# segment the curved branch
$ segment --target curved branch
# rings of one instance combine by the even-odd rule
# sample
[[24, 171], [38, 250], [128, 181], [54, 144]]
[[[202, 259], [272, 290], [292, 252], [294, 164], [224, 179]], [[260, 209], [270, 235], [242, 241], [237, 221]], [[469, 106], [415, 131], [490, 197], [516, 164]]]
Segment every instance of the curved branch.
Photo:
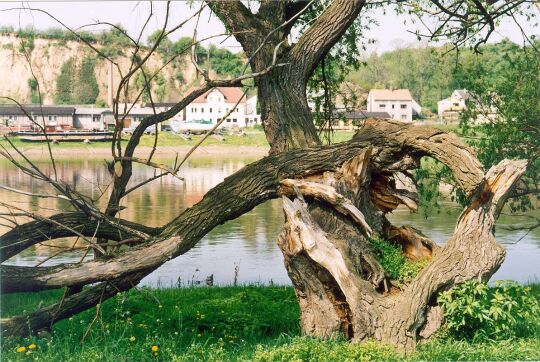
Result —
[[[84, 214], [80, 212], [69, 212], [54, 215], [46, 219], [29, 222], [16, 227], [1, 236], [0, 237], [0, 263], [8, 259], [33, 245], [44, 241], [61, 238], [78, 236], [69, 230], [75, 230], [81, 234], [88, 237], [95, 237], [118, 241], [124, 240], [130, 237], [137, 237], [137, 235], [131, 235], [127, 232], [114, 227], [108, 223], [100, 223], [96, 220], [90, 219]], [[160, 228], [154, 228], [145, 226], [141, 224], [119, 219], [113, 219], [114, 222], [150, 235], [156, 235], [160, 232]], [[65, 225], [65, 228], [59, 225]]]
[[[372, 161], [377, 168], [383, 170], [395, 169], [397, 161], [405, 155], [410, 154], [418, 158], [422, 156], [435, 154], [437, 149], [444, 150], [442, 160], [452, 171], [459, 185], [466, 190], [476, 189], [483, 181], [480, 165], [468, 149], [457, 137], [430, 127], [416, 126], [394, 121], [376, 121], [368, 123], [351, 141], [339, 144], [289, 152], [267, 157], [251, 164], [227, 178], [220, 184], [208, 192], [199, 203], [188, 209], [164, 227], [162, 233], [148, 244], [128, 251], [111, 260], [90, 261], [82, 264], [72, 265], [63, 265], [53, 270], [45, 269], [41, 272], [32, 272], [33, 278], [27, 282], [30, 287], [35, 280], [36, 286], [57, 287], [77, 285], [115, 279], [136, 272], [152, 269], [190, 250], [202, 237], [216, 226], [235, 218], [249, 211], [262, 202], [278, 196], [277, 191], [282, 179], [306, 176], [313, 174], [334, 170], [372, 145]], [[440, 143], [441, 136], [451, 143], [448, 147]], [[6, 289], [13, 288], [6, 284]], [[216, 200], [221, 201], [217, 207]]]

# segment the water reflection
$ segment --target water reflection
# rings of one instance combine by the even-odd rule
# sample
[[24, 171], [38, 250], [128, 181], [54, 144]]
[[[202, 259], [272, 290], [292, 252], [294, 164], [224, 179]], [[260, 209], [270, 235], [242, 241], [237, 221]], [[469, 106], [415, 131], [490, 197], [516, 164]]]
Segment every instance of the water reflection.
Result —
[[[202, 240], [188, 253], [168, 262], [142, 281], [146, 285], [174, 286], [201, 282], [212, 273], [216, 284], [231, 284], [236, 277], [239, 283], [266, 283], [289, 284], [280, 252], [275, 242], [283, 221], [280, 200], [273, 200], [261, 205], [239, 218], [217, 227]], [[181, 181], [171, 176], [164, 177], [135, 191], [126, 198], [123, 204], [127, 208], [120, 213], [123, 218], [153, 226], [162, 225], [181, 212], [200, 200], [207, 191], [225, 178], [256, 159], [255, 157], [200, 157], [192, 158], [185, 166], [181, 175], [185, 180]], [[513, 279], [523, 282], [540, 279], [540, 230], [536, 230], [525, 236], [518, 244], [514, 243], [524, 234], [503, 230], [502, 225], [516, 223], [516, 219], [502, 216], [497, 228], [497, 239], [507, 246], [507, 259], [493, 279]], [[57, 171], [60, 179], [75, 186], [77, 190], [97, 200], [97, 204], [102, 206], [106, 203], [111, 178], [103, 160], [96, 158], [81, 160], [60, 160], [57, 165]], [[396, 210], [390, 219], [397, 225], [409, 224], [419, 229], [438, 242], [445, 242], [452, 233], [459, 211], [456, 205], [448, 203], [426, 220], [421, 213], [411, 215], [407, 210]], [[50, 215], [68, 208], [67, 202], [56, 199], [43, 199], [0, 190], [0, 200], [33, 211]], [[0, 162], [0, 183], [15, 188], [38, 192], [53, 192], [50, 188], [42, 183], [30, 179], [19, 170], [4, 162]], [[11, 259], [8, 263], [22, 265], [36, 265], [58, 252], [59, 248], [37, 245]], [[136, 184], [153, 175], [153, 169], [140, 165], [135, 165], [132, 183]], [[85, 255], [81, 252], [74, 252], [45, 262], [43, 266], [61, 262], [77, 262]], [[74, 238], [42, 243], [66, 246], [73, 246]], [[40, 165], [47, 173], [52, 173], [52, 167], [45, 163]], [[0, 235], [8, 229], [0, 225]], [[158, 160], [163, 163], [172, 162], [167, 160]]]

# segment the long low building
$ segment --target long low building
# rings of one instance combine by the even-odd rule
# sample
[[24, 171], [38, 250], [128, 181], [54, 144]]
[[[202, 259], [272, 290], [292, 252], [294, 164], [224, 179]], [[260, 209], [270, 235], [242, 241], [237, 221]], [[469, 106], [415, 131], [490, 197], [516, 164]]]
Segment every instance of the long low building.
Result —
[[75, 112], [75, 108], [72, 106], [68, 107], [58, 106], [23, 105], [22, 108], [19, 106], [8, 105], [6, 106], [0, 106], [0, 127], [5, 130], [14, 131], [23, 131], [38, 128], [35, 123], [37, 123], [41, 126], [65, 129], [73, 128]]
[[[38, 128], [32, 120], [46, 126], [49, 131], [70, 129], [95, 131], [115, 128], [116, 120], [113, 111], [109, 108], [101, 108], [88, 105], [53, 106], [47, 105], [22, 105], [21, 107], [12, 105], [0, 105], [0, 131], [11, 132], [37, 130]], [[210, 90], [196, 99], [170, 120], [179, 121], [196, 121], [201, 120], [210, 121], [215, 124], [231, 111], [222, 126], [227, 127], [252, 127], [260, 123], [260, 115], [256, 113], [257, 96], [247, 98], [241, 88], [234, 87], [230, 88], [217, 87]], [[125, 109], [128, 114], [120, 117], [124, 128], [132, 128], [138, 125], [143, 119], [156, 113], [167, 111], [177, 103], [171, 102], [166, 103], [122, 104], [118, 106], [120, 115]], [[162, 124], [167, 125], [168, 120]], [[158, 128], [161, 129], [161, 123]]]

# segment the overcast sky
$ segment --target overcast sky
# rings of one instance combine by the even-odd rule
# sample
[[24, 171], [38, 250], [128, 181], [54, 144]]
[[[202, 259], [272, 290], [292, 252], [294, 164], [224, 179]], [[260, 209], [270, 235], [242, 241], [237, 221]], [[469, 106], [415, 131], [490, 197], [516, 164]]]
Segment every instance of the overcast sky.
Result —
[[[148, 2], [140, 1], [62, 1], [53, 2], [45, 1], [22, 2], [18, 1], [9, 2], [1, 1], [0, 6], [0, 25], [10, 25], [16, 28], [31, 25], [40, 30], [60, 26], [54, 20], [44, 14], [35, 11], [23, 10], [9, 10], [15, 8], [38, 8], [48, 11], [67, 25], [74, 28], [97, 21], [103, 21], [122, 24], [133, 35], [137, 34], [147, 18], [150, 7]], [[405, 15], [398, 16], [392, 11], [387, 11], [385, 15], [381, 9], [372, 14], [379, 24], [371, 29], [366, 35], [377, 40], [376, 44], [370, 46], [370, 51], [374, 50], [381, 52], [408, 45], [418, 44], [416, 36], [407, 31], [416, 31], [416, 25], [412, 24], [410, 17]], [[224, 28], [220, 21], [208, 11], [204, 11], [198, 31], [199, 39], [224, 32]], [[491, 37], [491, 42], [497, 41], [505, 37], [521, 44], [523, 40], [518, 26], [512, 21], [504, 21], [497, 29], [496, 33]], [[175, 1], [172, 6], [170, 25], [177, 24], [188, 17], [200, 4], [196, 1], [190, 6], [189, 2]], [[165, 2], [153, 1], [155, 15], [150, 22], [143, 38], [146, 39], [147, 35], [162, 26], [165, 12]], [[216, 38], [209, 41], [219, 46], [225, 46], [234, 51], [240, 51], [240, 46], [231, 38]], [[183, 36], [192, 36], [195, 22], [192, 21], [172, 36], [173, 40]], [[539, 34], [539, 29], [521, 18], [520, 23], [527, 34]]]

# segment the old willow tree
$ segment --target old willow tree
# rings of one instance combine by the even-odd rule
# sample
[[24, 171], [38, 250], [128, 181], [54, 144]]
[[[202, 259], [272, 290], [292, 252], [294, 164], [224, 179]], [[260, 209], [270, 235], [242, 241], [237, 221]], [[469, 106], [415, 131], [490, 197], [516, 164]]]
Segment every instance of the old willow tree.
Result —
[[[420, 338], [428, 338], [441, 324], [441, 312], [436, 304], [437, 294], [455, 284], [472, 279], [488, 279], [504, 261], [505, 251], [494, 239], [493, 228], [510, 190], [526, 170], [527, 162], [506, 160], [486, 171], [469, 148], [457, 137], [437, 129], [393, 121], [369, 120], [349, 142], [322, 146], [306, 98], [306, 84], [316, 68], [354, 23], [362, 20], [369, 4], [361, 0], [335, 0], [327, 2], [260, 1], [254, 11], [241, 1], [207, 2], [210, 8], [242, 45], [258, 89], [265, 134], [271, 146], [270, 155], [243, 168], [209, 191], [201, 201], [161, 227], [154, 228], [116, 218], [122, 198], [141, 185], [129, 187], [133, 162], [140, 162], [176, 175], [181, 165], [172, 170], [146, 159], [134, 158], [134, 152], [145, 129], [173, 116], [198, 96], [215, 86], [238, 86], [247, 76], [221, 81], [211, 80], [202, 68], [204, 82], [168, 111], [144, 118], [123, 149], [120, 140], [114, 141], [110, 166], [113, 184], [107, 209], [103, 212], [89, 199], [51, 175], [44, 174], [19, 150], [13, 154], [5, 150], [1, 153], [27, 174], [50, 183], [61, 197], [69, 199], [73, 210], [48, 217], [26, 214], [36, 220], [17, 225], [0, 237], [2, 262], [37, 243], [57, 238], [78, 237], [86, 241], [96, 256], [95, 260], [54, 266], [24, 267], [3, 264], [1, 268], [2, 293], [25, 292], [56, 288], [66, 288], [62, 301], [27, 314], [0, 320], [3, 335], [26, 335], [95, 305], [123, 290], [131, 288], [166, 261], [189, 251], [202, 237], [216, 226], [239, 216], [270, 198], [282, 197], [286, 223], [277, 241], [301, 307], [301, 325], [306, 334], [324, 336], [340, 333], [353, 340], [373, 338], [404, 348], [412, 348]], [[423, 156], [433, 157], [448, 167], [456, 184], [470, 200], [457, 221], [453, 236], [442, 247], [409, 227], [392, 225], [385, 215], [402, 204], [414, 211], [418, 202], [412, 174]], [[428, 1], [411, 4], [413, 9], [439, 18], [443, 26], [435, 31], [435, 36], [450, 35], [458, 47], [470, 40], [481, 42], [486, 38], [474, 38], [474, 33], [489, 36], [500, 17], [519, 8], [525, 1], [490, 2], [474, 1], [445, 2]], [[400, 284], [391, 278], [376, 255], [373, 245], [383, 238], [401, 247], [404, 256], [411, 260], [423, 260], [426, 266], [411, 280]], [[146, 58], [142, 53], [129, 75], [143, 68]], [[115, 106], [118, 135], [122, 127], [119, 111]], [[165, 25], [153, 48], [168, 34]], [[131, 246], [127, 248], [105, 247], [115, 243]], [[301, 18], [304, 25], [300, 31], [295, 27]], [[120, 83], [117, 99], [122, 95]]]

